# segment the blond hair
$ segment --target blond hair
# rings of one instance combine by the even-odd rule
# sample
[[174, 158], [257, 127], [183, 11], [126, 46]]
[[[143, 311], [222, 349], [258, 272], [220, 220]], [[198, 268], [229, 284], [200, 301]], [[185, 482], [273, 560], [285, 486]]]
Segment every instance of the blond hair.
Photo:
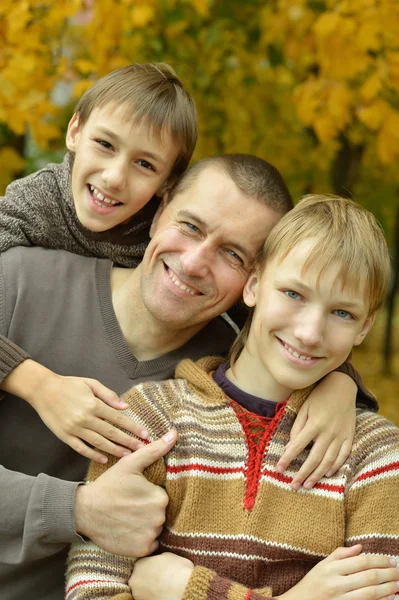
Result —
[[151, 131], [157, 138], [161, 138], [166, 129], [180, 147], [179, 155], [173, 167], [171, 174], [175, 180], [184, 172], [190, 161], [197, 139], [197, 119], [194, 101], [172, 68], [165, 63], [152, 63], [142, 64], [136, 63], [131, 65], [115, 70], [95, 82], [85, 93], [76, 105], [75, 112], [79, 114], [79, 126], [83, 126], [87, 121], [95, 108], [107, 106], [113, 107], [116, 105], [122, 108], [124, 117], [133, 123], [143, 121], [147, 122]]
[[[307, 195], [291, 211], [285, 215], [273, 229], [266, 240], [256, 268], [260, 275], [264, 271], [267, 262], [277, 257], [279, 264], [299, 244], [308, 239], [314, 243], [303, 265], [303, 272], [315, 267], [321, 277], [322, 271], [332, 265], [339, 265], [336, 282], [340, 282], [343, 288], [347, 286], [354, 290], [363, 289], [369, 308], [368, 317], [379, 309], [388, 291], [391, 273], [389, 252], [383, 231], [373, 214], [351, 200], [337, 196], [317, 195]], [[237, 359], [246, 342], [251, 324], [253, 311], [251, 311], [245, 324], [230, 352], [231, 365]], [[362, 284], [365, 279], [366, 285]]]

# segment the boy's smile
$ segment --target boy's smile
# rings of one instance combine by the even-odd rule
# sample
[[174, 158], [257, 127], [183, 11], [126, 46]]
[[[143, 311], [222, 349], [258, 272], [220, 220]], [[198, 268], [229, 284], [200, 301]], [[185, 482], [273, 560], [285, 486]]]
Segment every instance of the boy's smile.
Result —
[[83, 225], [90, 230], [99, 232], [107, 230], [127, 221], [134, 215], [157, 193], [163, 193], [162, 189], [169, 177], [179, 152], [178, 146], [168, 132], [164, 130], [159, 138], [153, 134], [148, 122], [128, 122], [121, 108], [112, 111], [110, 105], [102, 108], [94, 108], [87, 122], [83, 126], [79, 126], [78, 115], [74, 115], [68, 127], [67, 140], [67, 148], [75, 153], [75, 158], [72, 173], [72, 194], [78, 218]]
[[361, 343], [373, 323], [374, 317], [368, 315], [369, 305], [364, 299], [365, 280], [355, 292], [350, 283], [343, 288], [339, 273], [338, 265], [333, 263], [321, 272], [311, 266], [305, 271], [303, 267], [313, 244], [312, 239], [299, 243], [281, 262], [277, 256], [268, 262], [262, 274], [251, 276], [244, 290], [244, 299], [247, 304], [255, 307], [252, 323], [247, 342], [234, 367], [234, 379], [242, 389], [258, 396], [277, 401], [287, 399], [294, 389], [301, 389], [314, 383], [341, 365], [347, 358], [353, 346]]

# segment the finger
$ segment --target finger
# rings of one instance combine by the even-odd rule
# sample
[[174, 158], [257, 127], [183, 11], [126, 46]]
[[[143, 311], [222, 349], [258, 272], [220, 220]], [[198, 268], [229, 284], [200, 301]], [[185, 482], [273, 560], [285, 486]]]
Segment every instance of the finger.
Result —
[[84, 379], [89, 386], [96, 397], [112, 407], [119, 410], [129, 408], [126, 402], [122, 401], [116, 393], [108, 388], [98, 381], [94, 379]]
[[338, 570], [339, 574], [345, 576], [363, 572], [363, 575], [372, 570], [382, 569], [383, 570], [388, 570], [394, 567], [396, 561], [388, 556], [380, 555], [359, 554], [359, 555], [347, 558], [346, 560], [341, 560], [338, 564]]
[[346, 440], [342, 445], [340, 449], [336, 459], [334, 463], [330, 469], [326, 474], [327, 478], [331, 476], [339, 470], [348, 459], [352, 449], [352, 445], [350, 441]]
[[[370, 586], [379, 586], [386, 583], [392, 583], [396, 584], [396, 582], [399, 578], [399, 569], [391, 567], [389, 568], [379, 568], [371, 569], [346, 576], [346, 579], [349, 587], [347, 588], [351, 591], [356, 589], [367, 588]], [[398, 591], [398, 587], [394, 590], [394, 591]]]
[[[298, 473], [299, 477], [299, 481], [305, 474], [303, 486], [307, 489], [311, 489], [321, 478], [325, 476], [327, 472], [330, 472], [331, 468], [335, 461], [338, 453], [338, 449], [336, 444], [331, 444], [327, 451], [322, 459], [321, 463], [308, 475], [306, 475], [306, 471], [301, 473], [302, 467], [300, 470]], [[307, 468], [306, 460], [303, 466]], [[313, 465], [309, 465], [310, 470]], [[295, 476], [294, 482], [296, 478]]]
[[[121, 458], [132, 453], [130, 449], [125, 446], [120, 446], [102, 435], [100, 432], [101, 426], [94, 430], [90, 429], [86, 429], [81, 432], [80, 436], [82, 440], [87, 442], [96, 449], [116, 457]], [[138, 445], [140, 444], [139, 440], [136, 440]], [[141, 446], [136, 446], [140, 448], [143, 444], [141, 442]], [[101, 423], [104, 423], [100, 420], [97, 420]]]
[[276, 466], [276, 470], [281, 473], [284, 472], [289, 465], [308, 445], [314, 439], [315, 431], [308, 428], [299, 433], [296, 438], [288, 443], [286, 447], [282, 456], [278, 462]]
[[117, 463], [124, 468], [128, 468], [132, 473], [142, 473], [144, 469], [152, 464], [157, 460], [167, 454], [175, 443], [177, 438], [177, 431], [170, 431], [159, 439], [138, 450], [130, 456], [125, 457], [121, 462]]
[[320, 467], [322, 467], [321, 472], [324, 468], [323, 462], [326, 458], [326, 471], [330, 468], [334, 461], [338, 451], [334, 443], [326, 447], [324, 440], [318, 440], [313, 446], [307, 458], [296, 475], [295, 475], [290, 487], [294, 489], [298, 489], [306, 479], [310, 476], [306, 489], [310, 489], [316, 483], [317, 479], [313, 477], [313, 473]]
[[129, 416], [113, 409], [107, 406], [103, 405], [98, 415], [98, 416], [115, 425], [121, 429], [124, 429], [142, 439], [148, 439], [148, 433], [146, 429], [141, 425], [132, 420]]
[[301, 409], [298, 414], [291, 429], [290, 436], [290, 440], [293, 440], [304, 428], [307, 422], [308, 418], [308, 413], [305, 406], [303, 406], [303, 410]]
[[[97, 418], [90, 423], [90, 427], [87, 427], [84, 433], [79, 434], [80, 437], [100, 449], [113, 454], [116, 456], [122, 456], [123, 454], [115, 454], [115, 448], [111, 449], [113, 447], [108, 445], [104, 448], [104, 438], [109, 441], [123, 448], [123, 450], [136, 450], [143, 446], [143, 441], [131, 436], [107, 421]], [[86, 436], [90, 434], [90, 439]]]
[[341, 560], [349, 558], [355, 556], [359, 555], [362, 550], [361, 544], [355, 544], [357, 545], [346, 547], [339, 547], [326, 557], [322, 562], [329, 562], [337, 560]]
[[96, 449], [88, 446], [80, 439], [75, 437], [72, 437], [64, 440], [73, 450], [92, 461], [102, 464], [106, 464], [108, 462], [108, 458], [102, 454]]

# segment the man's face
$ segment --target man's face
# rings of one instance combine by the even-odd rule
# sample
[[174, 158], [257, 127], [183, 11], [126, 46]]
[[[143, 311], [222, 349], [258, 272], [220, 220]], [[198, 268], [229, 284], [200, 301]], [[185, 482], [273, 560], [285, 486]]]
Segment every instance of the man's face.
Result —
[[269, 261], [259, 279], [254, 274], [250, 278], [244, 291], [244, 300], [250, 306], [256, 306], [248, 339], [244, 350], [253, 367], [253, 372], [259, 374], [259, 381], [264, 393], [269, 390], [270, 400], [284, 400], [296, 389], [307, 387], [341, 365], [347, 358], [353, 346], [360, 344], [374, 321], [374, 316], [368, 317], [369, 306], [365, 299], [364, 289], [365, 281], [355, 293], [348, 287], [343, 288], [340, 279], [336, 280], [338, 268], [335, 264], [319, 273], [315, 266], [303, 273], [303, 265], [314, 242], [307, 240], [297, 245], [280, 263], [277, 257]]
[[274, 211], [242, 193], [228, 176], [212, 165], [201, 171], [188, 188], [174, 197], [155, 221], [151, 232], [152, 238], [144, 257], [141, 269], [141, 287], [144, 304], [152, 316], [174, 329], [198, 328], [229, 308], [241, 297], [243, 288], [251, 271], [257, 254], [278, 217]]
[[72, 174], [72, 193], [76, 211], [80, 222], [88, 229], [99, 232], [110, 229], [128, 220], [134, 215], [160, 190], [167, 180], [180, 150], [168, 132], [164, 131], [160, 140], [156, 139], [145, 122], [133, 123], [126, 121], [120, 108], [112, 111], [110, 105], [102, 108], [95, 108], [84, 126], [79, 126], [78, 114], [74, 115], [69, 123], [66, 141], [68, 149], [76, 153]]

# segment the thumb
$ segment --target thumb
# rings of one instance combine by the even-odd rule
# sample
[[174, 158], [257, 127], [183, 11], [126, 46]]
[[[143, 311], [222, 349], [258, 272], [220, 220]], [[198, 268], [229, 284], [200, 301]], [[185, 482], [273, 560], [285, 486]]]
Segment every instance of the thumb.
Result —
[[127, 466], [130, 472], [141, 473], [149, 466], [169, 452], [175, 443], [177, 438], [177, 431], [170, 431], [161, 438], [139, 449], [132, 454], [122, 459], [119, 464], [123, 463], [125, 467]]
[[119, 409], [125, 409], [129, 406], [126, 403], [119, 399], [118, 395], [113, 391], [108, 388], [98, 381], [94, 379], [86, 379], [86, 382], [95, 396], [102, 401], [108, 405], [114, 408]]

